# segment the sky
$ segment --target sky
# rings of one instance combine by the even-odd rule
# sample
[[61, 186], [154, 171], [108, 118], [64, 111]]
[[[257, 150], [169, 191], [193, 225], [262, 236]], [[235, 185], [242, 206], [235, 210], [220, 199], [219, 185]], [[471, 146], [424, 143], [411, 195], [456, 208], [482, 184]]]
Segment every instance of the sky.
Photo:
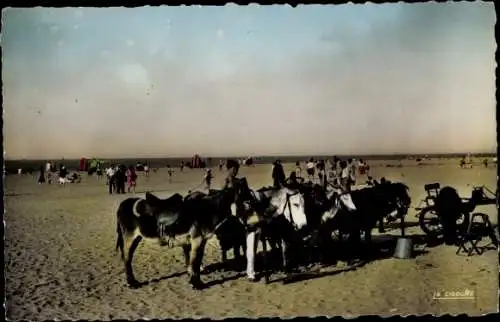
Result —
[[493, 3], [472, 2], [446, 3], [336, 5], [278, 6], [247, 6], [227, 5], [223, 7], [63, 8], [10, 8], [2, 11], [2, 39], [4, 119], [4, 148], [6, 159], [61, 157], [188, 156], [198, 153], [204, 156], [266, 155], [443, 153], [496, 151], [495, 49], [494, 27], [496, 20]]

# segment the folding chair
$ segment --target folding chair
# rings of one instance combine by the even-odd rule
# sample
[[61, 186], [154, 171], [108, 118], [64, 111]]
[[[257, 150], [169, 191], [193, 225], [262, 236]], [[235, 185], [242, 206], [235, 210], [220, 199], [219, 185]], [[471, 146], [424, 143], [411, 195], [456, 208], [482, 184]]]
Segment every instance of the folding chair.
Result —
[[[486, 246], [479, 248], [477, 245], [482, 239], [485, 236], [489, 236], [491, 239], [493, 244], [497, 247], [498, 242], [493, 228], [488, 216], [486, 214], [476, 213], [472, 215], [472, 216], [467, 230], [464, 235], [460, 237], [459, 241], [459, 245], [456, 252], [457, 256], [462, 250], [469, 256], [473, 255], [473, 251], [480, 255], [484, 252]], [[473, 221], [477, 218], [480, 218], [480, 221]], [[466, 246], [470, 243], [470, 247]]]

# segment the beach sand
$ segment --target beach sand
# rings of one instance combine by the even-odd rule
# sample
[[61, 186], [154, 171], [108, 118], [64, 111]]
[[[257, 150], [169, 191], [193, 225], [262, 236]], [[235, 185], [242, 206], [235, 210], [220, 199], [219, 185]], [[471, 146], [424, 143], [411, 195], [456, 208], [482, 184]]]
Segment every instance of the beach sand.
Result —
[[[109, 195], [104, 182], [84, 174], [82, 184], [66, 185], [37, 185], [35, 177], [14, 175], [5, 177], [5, 250], [7, 317], [14, 320], [77, 319], [101, 320], [120, 319], [202, 317], [219, 318], [245, 316], [249, 317], [270, 316], [288, 317], [297, 316], [353, 316], [371, 314], [387, 316], [413, 314], [460, 314], [479, 315], [497, 311], [498, 295], [498, 252], [490, 249], [480, 256], [455, 256], [456, 247], [440, 246], [426, 249], [427, 252], [407, 261], [389, 258], [372, 261], [352, 271], [343, 262], [328, 268], [323, 276], [288, 284], [276, 283], [249, 283], [244, 276], [235, 272], [213, 272], [202, 276], [203, 281], [215, 284], [203, 291], [194, 291], [187, 284], [181, 248], [172, 249], [142, 242], [138, 248], [133, 263], [136, 276], [139, 280], [153, 282], [134, 291], [125, 285], [124, 266], [115, 250], [116, 232], [116, 210], [120, 201], [132, 195]], [[434, 182], [456, 187], [462, 197], [469, 197], [473, 185], [485, 185], [495, 191], [497, 171], [492, 165], [487, 169], [477, 165], [471, 169], [459, 169], [458, 160], [425, 160], [426, 166], [418, 166], [416, 161], [404, 160], [401, 167], [387, 167], [387, 164], [398, 165], [397, 161], [371, 162], [371, 175], [404, 182], [409, 186], [414, 208], [425, 195], [424, 184]], [[151, 190], [163, 198], [177, 191], [183, 194], [201, 184], [203, 173], [200, 169], [187, 169], [181, 174], [177, 168], [171, 184], [165, 169], [160, 169], [149, 178], [139, 174], [137, 196], [144, 196], [144, 191]], [[271, 165], [258, 165], [254, 167], [242, 167], [240, 175], [247, 177], [252, 189], [270, 185]], [[433, 300], [434, 291], [462, 291], [466, 289], [474, 292], [474, 299]], [[212, 239], [206, 248], [205, 265], [213, 264], [221, 259], [216, 239]], [[495, 205], [478, 207], [476, 211], [488, 214], [493, 223], [498, 222]], [[424, 235], [419, 226], [412, 225], [406, 232], [410, 235]], [[221, 186], [224, 174], [214, 169], [216, 177], [214, 187]], [[411, 209], [406, 220], [416, 223], [415, 210]], [[286, 170], [291, 171], [295, 166], [287, 163]], [[390, 230], [390, 234], [399, 235], [399, 230]], [[358, 181], [366, 180], [359, 175]]]

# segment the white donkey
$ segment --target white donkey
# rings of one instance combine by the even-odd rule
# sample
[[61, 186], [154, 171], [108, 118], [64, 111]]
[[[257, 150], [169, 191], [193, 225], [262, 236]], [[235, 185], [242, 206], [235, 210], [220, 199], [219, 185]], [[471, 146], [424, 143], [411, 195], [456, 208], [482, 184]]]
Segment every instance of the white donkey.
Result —
[[[252, 281], [256, 281], [255, 272], [255, 255], [259, 239], [263, 243], [264, 258], [266, 258], [267, 247], [266, 240], [267, 234], [263, 233], [262, 228], [266, 229], [266, 225], [283, 216], [291, 225], [295, 231], [299, 231], [307, 225], [307, 218], [305, 212], [305, 207], [304, 196], [298, 191], [285, 188], [276, 189], [274, 188], [267, 188], [253, 192], [255, 201], [255, 206], [250, 210], [255, 212], [245, 219], [249, 228], [246, 239], [246, 247], [247, 267], [246, 271], [248, 279]], [[282, 243], [282, 239], [280, 236], [280, 242], [282, 245], [282, 249], [284, 264], [286, 267], [287, 242]], [[266, 273], [265, 278], [268, 283], [268, 277]]]

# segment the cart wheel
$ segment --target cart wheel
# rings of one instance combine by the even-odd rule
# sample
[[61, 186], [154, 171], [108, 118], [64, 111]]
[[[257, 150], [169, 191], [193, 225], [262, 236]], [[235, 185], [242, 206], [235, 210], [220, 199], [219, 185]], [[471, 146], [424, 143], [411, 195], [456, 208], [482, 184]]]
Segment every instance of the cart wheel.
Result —
[[434, 208], [430, 207], [422, 210], [419, 215], [419, 224], [421, 228], [429, 237], [433, 238], [437, 238], [441, 236], [443, 232], [442, 226], [439, 218]]

